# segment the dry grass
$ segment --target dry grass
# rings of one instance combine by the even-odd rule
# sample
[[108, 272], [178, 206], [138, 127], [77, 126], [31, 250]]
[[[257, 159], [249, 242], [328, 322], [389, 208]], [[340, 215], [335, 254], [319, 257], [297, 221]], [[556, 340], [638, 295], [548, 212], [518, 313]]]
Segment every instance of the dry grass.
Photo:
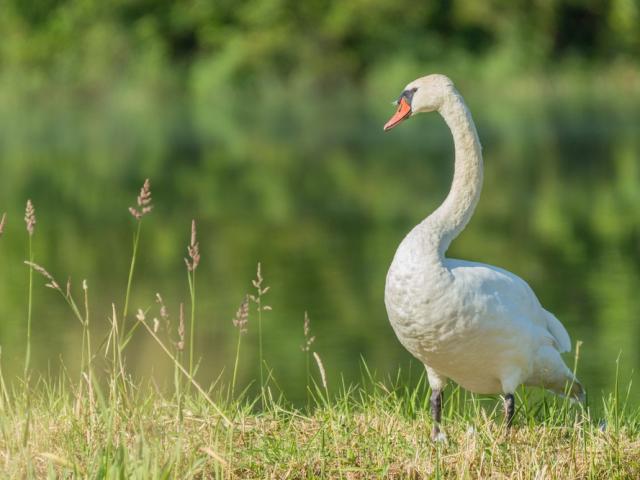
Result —
[[[61, 383], [54, 385], [41, 383], [33, 390], [30, 411], [17, 408], [18, 402], [4, 403], [1, 419], [0, 466], [8, 478], [60, 476], [107, 478], [330, 478], [362, 479], [375, 477], [392, 478], [638, 478], [640, 474], [640, 443], [637, 414], [615, 427], [601, 429], [582, 409], [566, 408], [559, 401], [548, 409], [549, 421], [520, 412], [515, 427], [508, 431], [477, 400], [455, 391], [445, 420], [448, 442], [434, 444], [429, 437], [431, 422], [427, 410], [409, 400], [426, 391], [401, 393], [378, 384], [352, 389], [327, 403], [318, 393], [316, 405], [308, 412], [289, 410], [277, 402], [268, 403], [266, 411], [254, 412], [247, 402], [234, 401], [221, 407], [233, 423], [227, 428], [218, 413], [199, 395], [165, 397], [154, 388], [129, 388], [133, 397], [110, 402], [88, 396], [89, 388], [67, 391]], [[30, 433], [25, 444], [25, 426], [28, 421]], [[461, 401], [463, 408], [453, 406]]]

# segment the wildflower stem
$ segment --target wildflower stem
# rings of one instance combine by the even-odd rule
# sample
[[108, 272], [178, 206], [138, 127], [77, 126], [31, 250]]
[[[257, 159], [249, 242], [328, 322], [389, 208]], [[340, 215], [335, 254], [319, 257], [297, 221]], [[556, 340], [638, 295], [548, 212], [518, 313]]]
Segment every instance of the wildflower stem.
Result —
[[238, 338], [236, 348], [236, 352], [233, 371], [231, 387], [231, 399], [235, 398], [234, 397], [235, 388], [238, 368], [239, 364], [239, 360], [240, 350], [241, 345], [242, 331], [238, 330]]
[[[33, 288], [33, 272], [32, 268], [29, 268], [28, 293], [27, 327], [27, 340], [25, 358], [25, 378], [27, 378], [30, 365], [31, 347], [31, 332], [32, 310]], [[28, 245], [29, 261], [33, 264], [32, 236], [29, 234], [28, 241]]]
[[307, 407], [309, 407], [311, 402], [311, 395], [310, 388], [311, 390], [310, 377], [310, 354], [308, 349], [305, 353], [306, 367], [306, 387], [307, 403]]
[[192, 376], [194, 373], [194, 347], [195, 315], [195, 272], [199, 264], [200, 260], [199, 246], [197, 240], [196, 220], [192, 220], [191, 225], [191, 235], [190, 242], [187, 248], [188, 256], [190, 258], [184, 258], [187, 269], [187, 273], [191, 305], [190, 332], [189, 337], [189, 372]]
[[256, 305], [258, 320], [258, 332], [259, 354], [260, 383], [261, 391], [261, 398], [262, 406], [264, 409], [265, 401], [264, 363], [263, 350], [262, 325], [262, 314], [263, 310], [271, 310], [271, 307], [266, 305], [262, 306], [262, 297], [268, 292], [270, 287], [262, 287], [263, 279], [261, 272], [261, 264], [259, 261], [257, 265], [256, 277], [252, 282], [253, 285], [256, 291], [256, 295], [251, 295], [250, 298]]
[[141, 222], [142, 221], [138, 220], [137, 225], [136, 232], [134, 236], [132, 256], [131, 259], [126, 291], [125, 296], [125, 300], [122, 318], [121, 334], [125, 333], [126, 318], [128, 311], [129, 302], [131, 287], [136, 260], [138, 247], [139, 239], [141, 228]]
[[232, 322], [238, 331], [238, 336], [236, 348], [236, 353], [234, 363], [233, 374], [231, 386], [229, 393], [232, 400], [234, 396], [238, 368], [241, 343], [241, 337], [247, 331], [247, 327], [249, 311], [249, 296], [247, 295], [238, 309]]
[[261, 293], [258, 293], [257, 299], [258, 321], [259, 352], [260, 372], [261, 396], [263, 404], [262, 406], [264, 407], [264, 384], [263, 361], [263, 350], [262, 327], [262, 312], [261, 297]]
[[195, 312], [195, 269], [191, 270], [193, 271], [188, 271], [189, 291], [190, 295], [191, 307], [190, 327], [189, 348], [189, 371], [190, 375], [193, 375], [194, 340]]
[[89, 384], [91, 384], [92, 377], [91, 368], [92, 354], [90, 332], [89, 328], [90, 324], [90, 315], [88, 294], [88, 290], [86, 281], [87, 280], [83, 281], [84, 303], [84, 310], [85, 314], [84, 316], [83, 331], [86, 336], [86, 340], [87, 358], [86, 364], [87, 374], [90, 380]]

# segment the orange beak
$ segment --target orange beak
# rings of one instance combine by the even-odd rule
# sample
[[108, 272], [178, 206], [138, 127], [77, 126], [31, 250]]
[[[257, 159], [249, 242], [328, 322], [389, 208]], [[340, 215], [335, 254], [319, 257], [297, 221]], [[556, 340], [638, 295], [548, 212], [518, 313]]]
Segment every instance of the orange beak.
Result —
[[398, 104], [398, 108], [396, 112], [387, 123], [383, 127], [384, 131], [388, 131], [396, 126], [411, 115], [411, 107], [408, 103], [405, 98], [401, 98]]

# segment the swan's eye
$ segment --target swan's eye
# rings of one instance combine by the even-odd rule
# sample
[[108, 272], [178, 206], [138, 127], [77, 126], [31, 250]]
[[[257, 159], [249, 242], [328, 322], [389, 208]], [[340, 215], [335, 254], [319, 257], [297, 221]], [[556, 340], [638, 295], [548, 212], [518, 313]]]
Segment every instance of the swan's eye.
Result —
[[419, 88], [415, 87], [414, 88], [407, 90], [403, 91], [401, 95], [400, 95], [398, 99], [391, 102], [393, 106], [394, 105], [397, 106], [403, 98], [406, 99], [407, 102], [410, 106], [413, 96], [418, 89]]
[[402, 93], [396, 102], [395, 101], [396, 105], [399, 104], [400, 100], [403, 98], [406, 100], [409, 105], [411, 105], [412, 99], [414, 95], [417, 90], [417, 88], [413, 88], [403, 91]]

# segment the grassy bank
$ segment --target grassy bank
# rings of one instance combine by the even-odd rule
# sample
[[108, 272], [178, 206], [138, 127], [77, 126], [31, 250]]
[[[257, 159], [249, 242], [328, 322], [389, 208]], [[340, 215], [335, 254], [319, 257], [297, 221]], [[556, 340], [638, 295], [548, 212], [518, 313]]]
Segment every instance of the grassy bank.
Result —
[[[187, 297], [175, 313], [168, 310], [163, 297], [157, 294], [142, 308], [130, 304], [145, 217], [153, 208], [150, 185], [146, 181], [130, 211], [135, 223], [129, 271], [122, 298], [114, 301], [109, 312], [92, 311], [88, 282], [61, 281], [40, 264], [30, 245], [37, 232], [36, 207], [29, 201], [25, 217], [28, 239], [26, 268], [29, 281], [25, 309], [26, 328], [24, 374], [17, 378], [0, 375], [0, 468], [5, 478], [85, 477], [90, 478], [368, 478], [374, 476], [396, 478], [637, 478], [640, 474], [640, 410], [627, 404], [628, 388], [618, 387], [606, 397], [592, 396], [585, 407], [539, 392], [519, 391], [515, 427], [507, 431], [501, 424], [500, 404], [494, 399], [470, 395], [452, 386], [446, 392], [444, 427], [449, 440], [435, 444], [430, 439], [429, 391], [423, 376], [416, 379], [401, 372], [394, 378], [379, 378], [363, 364], [360, 384], [332, 388], [326, 377], [340, 378], [340, 372], [326, 371], [320, 354], [315, 349], [313, 327], [307, 315], [301, 327], [305, 339], [300, 352], [306, 368], [306, 379], [299, 388], [307, 393], [306, 402], [293, 404], [278, 386], [277, 375], [264, 359], [262, 346], [263, 316], [270, 312], [269, 288], [258, 264], [255, 277], [232, 322], [236, 335], [235, 355], [218, 379], [204, 379], [197, 373], [207, 354], [194, 349], [197, 330], [200, 252], [196, 222], [192, 223], [189, 242], [185, 249]], [[33, 290], [44, 283], [66, 303], [82, 334], [75, 365], [52, 362], [51, 373], [36, 372], [30, 363]], [[137, 336], [146, 336], [173, 367], [172, 379], [135, 378], [126, 365]], [[247, 359], [244, 354], [247, 329], [257, 332], [258, 359]], [[254, 361], [255, 381], [247, 383], [237, 380], [238, 364]], [[0, 235], [12, 219], [0, 215]]]
[[[8, 478], [82, 477], [96, 478], [420, 478], [637, 478], [640, 473], [640, 414], [622, 410], [612, 397], [604, 403], [606, 412], [600, 420], [551, 398], [520, 406], [515, 427], [507, 432], [500, 424], [501, 415], [492, 408], [493, 402], [466, 397], [456, 390], [447, 401], [445, 420], [448, 442], [435, 444], [428, 439], [431, 425], [426, 403], [426, 391], [421, 385], [412, 391], [375, 382], [345, 391], [328, 401], [319, 387], [310, 409], [294, 410], [283, 400], [271, 399], [267, 388], [265, 397], [226, 402], [223, 388], [215, 387], [208, 393], [218, 404], [229, 425], [207, 399], [195, 392], [166, 396], [150, 385], [122, 384], [115, 395], [84, 382], [72, 386], [70, 381], [54, 383], [36, 382], [26, 391], [20, 385], [11, 393], [4, 391], [0, 422], [3, 477]], [[258, 408], [263, 399], [266, 407]]]

